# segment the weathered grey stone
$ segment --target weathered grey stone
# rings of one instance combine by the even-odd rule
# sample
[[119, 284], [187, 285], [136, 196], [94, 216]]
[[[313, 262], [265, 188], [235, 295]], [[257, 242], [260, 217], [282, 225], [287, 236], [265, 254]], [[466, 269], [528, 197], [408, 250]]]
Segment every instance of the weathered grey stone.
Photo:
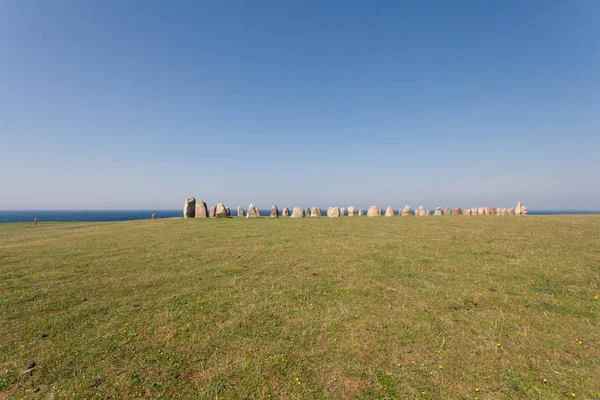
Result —
[[340, 217], [345, 216], [346, 214], [346, 209], [342, 207], [340, 210]]
[[474, 215], [474, 216], [478, 215], [478, 208], [473, 207], [472, 209], [471, 207], [471, 214], [469, 215]]
[[279, 213], [278, 208], [276, 205], [272, 205], [270, 211], [270, 217], [273, 218], [277, 218], [279, 217]]
[[415, 215], [418, 216], [425, 216], [426, 214], [426, 212], [423, 206], [419, 206], [415, 212]]
[[232, 216], [231, 215], [231, 211], [229, 207], [226, 207], [227, 218], [228, 217]]
[[413, 213], [409, 205], [406, 205], [402, 210], [400, 214], [403, 216], [412, 216], [413, 214]]
[[425, 212], [426, 217], [427, 216], [431, 216], [431, 212], [428, 208]]
[[515, 215], [527, 215], [528, 213], [528, 211], [526, 207], [522, 205], [521, 201], [518, 201], [517, 205], [515, 209]]
[[224, 218], [228, 217], [226, 208], [223, 203], [218, 203], [216, 207], [215, 213], [215, 217], [220, 218]]
[[359, 209], [358, 212], [357, 216], [364, 216], [364, 211], [363, 209]]
[[312, 216], [311, 215], [311, 208], [306, 208], [305, 212], [305, 216], [308, 217]]
[[330, 207], [328, 210], [327, 216], [330, 217], [340, 217], [340, 211], [338, 207]]
[[446, 207], [444, 211], [444, 216], [449, 216], [451, 215], [451, 211], [450, 207]]
[[285, 207], [282, 211], [282, 216], [286, 217], [290, 216], [290, 211], [288, 207]]
[[490, 210], [490, 215], [494, 216], [497, 215], [497, 208], [495, 207], [491, 207]]
[[292, 218], [301, 218], [305, 216], [305, 213], [303, 209], [299, 207], [294, 207], [291, 217]]
[[466, 215], [472, 215], [472, 209], [470, 208], [466, 209], [465, 209], [463, 214]]
[[375, 217], [379, 216], [379, 209], [377, 206], [373, 205], [368, 209], [367, 216], [370, 217]]
[[153, 219], [151, 220], [156, 220], [157, 218], [157, 216], [154, 212], [151, 217]]
[[441, 216], [443, 215], [443, 211], [441, 207], [436, 207], [435, 212], [434, 210], [434, 215], [437, 216]]
[[260, 216], [260, 213], [254, 204], [250, 204], [247, 211], [246, 218], [256, 218]]
[[195, 218], [208, 218], [209, 214], [206, 203], [204, 201], [200, 200], [196, 202], [195, 211]]
[[215, 218], [216, 217], [216, 213], [217, 205], [212, 205], [214, 206], [211, 206], [209, 213], [209, 217], [211, 218]]
[[485, 215], [484, 210], [484, 209], [485, 208], [481, 207], [477, 209], [477, 215]]
[[237, 216], [239, 217], [243, 217], [245, 216], [245, 212], [243, 208], [244, 207], [238, 206], [237, 211]]
[[490, 207], [484, 207], [484, 215], [488, 216], [491, 215], [489, 208]]
[[349, 217], [353, 217], [358, 215], [358, 213], [355, 207], [353, 206], [349, 206], [347, 212]]
[[313, 217], [319, 217], [320, 212], [319, 214], [320, 209], [316, 207], [312, 207], [311, 209], [310, 216]]
[[513, 208], [509, 208], [509, 215], [515, 215], [515, 209]]
[[391, 217], [395, 216], [395, 211], [392, 206], [388, 206], [386, 209], [385, 214], [386, 217]]
[[462, 215], [463, 213], [462, 209], [459, 207], [455, 207], [453, 210], [453, 215]]
[[183, 217], [186, 218], [194, 218], [195, 216], [195, 211], [196, 199], [193, 197], [189, 198], [186, 198], [184, 205], [183, 213]]

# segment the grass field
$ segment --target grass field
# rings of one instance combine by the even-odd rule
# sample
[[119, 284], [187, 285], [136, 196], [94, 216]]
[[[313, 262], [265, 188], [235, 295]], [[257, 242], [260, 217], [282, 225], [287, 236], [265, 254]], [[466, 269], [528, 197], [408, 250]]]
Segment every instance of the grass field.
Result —
[[464, 217], [439, 217], [260, 219], [177, 219], [108, 223], [0, 224], [0, 398], [253, 398], [257, 399], [346, 398], [429, 399], [600, 398], [600, 216]]

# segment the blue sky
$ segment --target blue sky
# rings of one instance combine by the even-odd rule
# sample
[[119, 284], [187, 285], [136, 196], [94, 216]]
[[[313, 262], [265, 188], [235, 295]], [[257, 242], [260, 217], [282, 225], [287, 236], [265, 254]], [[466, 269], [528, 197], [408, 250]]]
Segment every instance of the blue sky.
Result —
[[185, 196], [194, 196], [212, 204], [221, 201], [232, 207], [252, 202], [260, 206], [370, 206], [512, 206], [520, 199], [531, 209], [600, 209], [600, 0], [549, 1], [235, 1], [23, 1], [0, 1], [0, 209], [172, 209], [182, 207]]

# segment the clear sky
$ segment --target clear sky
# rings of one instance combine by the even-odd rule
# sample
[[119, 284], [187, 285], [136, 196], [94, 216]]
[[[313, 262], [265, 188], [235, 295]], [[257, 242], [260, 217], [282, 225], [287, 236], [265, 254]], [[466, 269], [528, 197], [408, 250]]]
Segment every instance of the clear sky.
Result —
[[600, 0], [433, 1], [138, 1], [4, 0], [0, 2], [0, 209], [178, 209], [188, 195], [234, 207], [252, 202], [264, 209], [270, 206], [405, 206], [512, 206], [520, 199], [531, 209], [600, 209]]

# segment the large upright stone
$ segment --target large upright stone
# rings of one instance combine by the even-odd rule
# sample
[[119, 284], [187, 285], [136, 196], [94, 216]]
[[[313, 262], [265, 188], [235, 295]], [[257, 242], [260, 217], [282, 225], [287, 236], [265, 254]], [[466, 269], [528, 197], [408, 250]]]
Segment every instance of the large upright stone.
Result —
[[340, 217], [340, 211], [338, 207], [330, 207], [328, 210], [327, 216], [330, 217]]
[[346, 210], [343, 206], [340, 210], [340, 217], [345, 216], [346, 214]]
[[369, 208], [367, 212], [367, 216], [370, 217], [375, 217], [379, 216], [379, 210], [377, 206], [375, 205], [374, 205], [370, 207]]
[[209, 215], [206, 203], [204, 201], [200, 200], [196, 202], [195, 211], [195, 218], [208, 218]]
[[490, 207], [484, 207], [484, 215], [488, 216], [491, 215], [489, 208]]
[[279, 213], [278, 208], [276, 205], [272, 205], [270, 211], [270, 217], [273, 218], [277, 218], [279, 217]]
[[358, 212], [357, 216], [364, 216], [364, 211], [363, 209], [359, 209]]
[[434, 215], [437, 216], [441, 216], [443, 215], [443, 211], [441, 207], [436, 207], [435, 212], [434, 210]]
[[290, 216], [290, 211], [288, 207], [285, 207], [282, 211], [282, 216], [286, 217]]
[[347, 212], [348, 212], [348, 216], [351, 217], [357, 216], [357, 211], [355, 207], [353, 206], [349, 206]]
[[216, 207], [215, 213], [215, 217], [220, 218], [225, 218], [229, 215], [227, 215], [227, 210], [223, 203], [218, 203]]
[[299, 207], [294, 207], [291, 217], [292, 218], [301, 218], [305, 216], [305, 213], [303, 209]]
[[446, 207], [444, 211], [444, 216], [449, 216], [451, 215], [451, 211], [450, 207]]
[[453, 210], [453, 215], [462, 215], [463, 213], [462, 209], [459, 207], [455, 207]]
[[260, 216], [260, 213], [254, 204], [250, 204], [248, 208], [246, 218], [256, 218]]
[[193, 197], [189, 198], [186, 198], [184, 205], [183, 213], [183, 217], [186, 218], [193, 218], [195, 217], [195, 213], [196, 199]]
[[490, 209], [490, 215], [494, 216], [497, 215], [497, 208], [492, 206]]
[[508, 213], [509, 211], [509, 215], [515, 215], [515, 209], [513, 208], [509, 208]]
[[469, 215], [476, 215], [474, 216], [478, 215], [478, 208], [473, 207], [472, 209], [471, 207], [471, 214]]
[[528, 211], [526, 207], [522, 205], [521, 201], [518, 201], [517, 205], [515, 209], [515, 215], [527, 215], [528, 213]]
[[209, 217], [211, 218], [215, 218], [216, 217], [216, 213], [217, 205], [212, 205], [214, 206], [211, 206], [209, 213]]
[[472, 209], [470, 208], [468, 208], [464, 210], [463, 215], [472, 215]]
[[412, 216], [413, 214], [413, 213], [409, 205], [407, 205], [402, 209], [401, 214], [403, 216]]
[[317, 207], [312, 207], [311, 209], [310, 216], [313, 217], [319, 217], [320, 211], [319, 213], [320, 209]]
[[394, 207], [388, 206], [386, 209], [385, 213], [385, 217], [391, 217], [395, 216], [395, 212], [393, 208]]
[[415, 214], [417, 216], [425, 216], [426, 214], [426, 212], [423, 206], [419, 206], [416, 211]]
[[232, 216], [231, 215], [231, 211], [229, 207], [226, 207], [227, 218], [228, 217]]
[[237, 211], [237, 216], [239, 217], [243, 217], [245, 216], [245, 212], [243, 208], [244, 207], [238, 206]]
[[428, 208], [425, 212], [425, 216], [431, 216], [431, 212]]
[[484, 209], [485, 208], [481, 207], [477, 209], [477, 215], [485, 215]]
[[311, 215], [311, 208], [309, 207], [307, 207], [305, 211], [305, 215], [306, 217], [310, 217]]

